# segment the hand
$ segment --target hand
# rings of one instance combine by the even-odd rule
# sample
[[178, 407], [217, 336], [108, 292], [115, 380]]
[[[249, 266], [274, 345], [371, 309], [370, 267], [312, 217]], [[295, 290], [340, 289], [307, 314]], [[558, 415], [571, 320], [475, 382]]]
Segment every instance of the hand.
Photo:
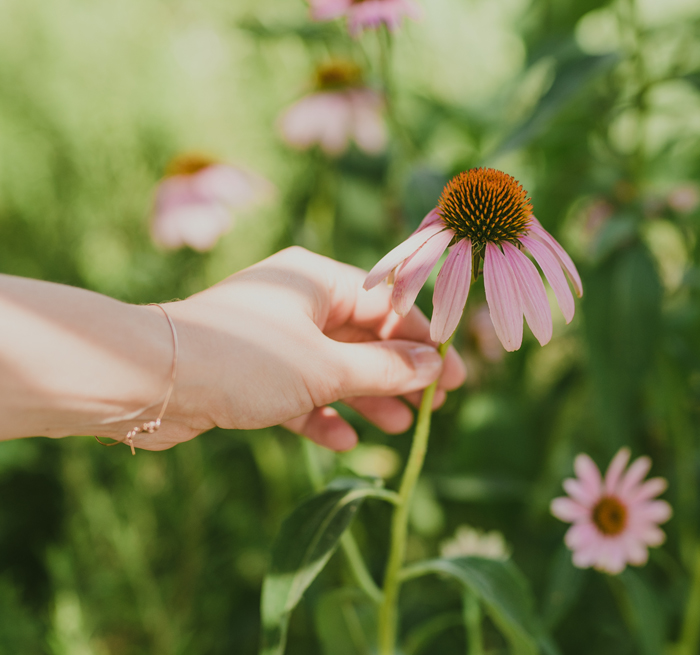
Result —
[[[391, 310], [389, 287], [381, 286], [367, 292], [361, 288], [367, 272], [295, 247], [280, 252], [183, 301], [164, 305], [176, 324], [181, 345], [178, 381], [162, 430], [154, 435], [140, 435], [134, 440], [140, 448], [163, 449], [217, 425], [224, 428], [251, 429], [280, 424], [334, 450], [348, 450], [358, 442], [354, 429], [327, 404], [341, 400], [388, 433], [404, 432], [412, 423], [412, 411], [396, 396], [402, 396], [416, 406], [423, 389], [439, 377], [435, 406], [442, 404], [446, 391], [460, 386], [465, 378], [465, 368], [455, 350], [449, 349], [444, 365], [429, 337], [429, 322], [415, 307], [403, 319]], [[158, 308], [148, 307], [146, 311], [159, 312]]]

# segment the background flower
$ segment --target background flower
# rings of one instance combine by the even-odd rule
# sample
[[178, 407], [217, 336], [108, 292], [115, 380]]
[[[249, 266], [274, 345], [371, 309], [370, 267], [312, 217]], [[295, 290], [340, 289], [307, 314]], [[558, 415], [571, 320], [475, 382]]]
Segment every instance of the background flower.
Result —
[[157, 187], [152, 219], [151, 230], [154, 241], [164, 248], [175, 249], [186, 245], [198, 251], [210, 250], [222, 235], [232, 228], [231, 211], [242, 209], [272, 192], [272, 185], [260, 176], [231, 165], [217, 163], [210, 158], [197, 154], [183, 154], [170, 163], [166, 176]]
[[331, 20], [346, 15], [348, 23], [348, 29], [351, 35], [356, 36], [365, 29], [378, 27], [383, 24], [391, 31], [398, 29], [404, 16], [415, 19], [419, 18], [421, 14], [420, 7], [412, 0], [311, 0], [311, 15], [314, 20]]
[[485, 532], [483, 530], [466, 525], [459, 525], [453, 537], [440, 543], [441, 557], [451, 558], [475, 556], [498, 560], [504, 560], [510, 558], [510, 551], [502, 533], [496, 530]]
[[658, 477], [642, 482], [652, 465], [649, 457], [640, 457], [625, 470], [630, 454], [629, 448], [622, 448], [612, 460], [603, 479], [595, 463], [585, 454], [578, 455], [573, 463], [577, 477], [566, 479], [563, 485], [569, 496], [554, 499], [551, 504], [552, 514], [561, 520], [573, 523], [565, 535], [565, 543], [573, 552], [573, 563], [580, 568], [592, 567], [611, 574], [619, 574], [628, 563], [639, 566], [645, 564], [648, 558], [648, 547], [659, 546], [665, 541], [665, 533], [657, 526], [671, 518], [672, 511], [668, 502], [653, 499], [667, 488], [666, 480]]
[[338, 155], [346, 150], [351, 140], [362, 150], [369, 154], [377, 154], [386, 148], [387, 137], [383, 119], [383, 102], [376, 92], [362, 85], [360, 68], [351, 62], [338, 59], [319, 67], [316, 76], [316, 91], [301, 98], [283, 113], [278, 122], [278, 127], [285, 141], [294, 148], [305, 149], [317, 145], [328, 155]]

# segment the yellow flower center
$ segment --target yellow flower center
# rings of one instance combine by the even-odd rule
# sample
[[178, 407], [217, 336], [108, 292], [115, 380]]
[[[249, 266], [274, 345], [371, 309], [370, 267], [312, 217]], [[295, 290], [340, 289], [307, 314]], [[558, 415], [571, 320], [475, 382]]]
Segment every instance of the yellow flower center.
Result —
[[192, 175], [218, 162], [215, 159], [205, 154], [192, 152], [193, 153], [184, 153], [177, 156], [171, 160], [166, 168], [165, 176], [168, 177], [179, 175]]
[[325, 90], [341, 89], [360, 85], [362, 81], [362, 72], [360, 67], [352, 61], [346, 60], [333, 60], [318, 67], [316, 71], [316, 84], [318, 89]]
[[593, 509], [592, 516], [594, 523], [603, 534], [611, 536], [620, 534], [625, 528], [627, 521], [627, 510], [617, 498], [609, 496], [601, 499]]
[[512, 176], [492, 168], [475, 168], [459, 174], [447, 183], [438, 202], [437, 210], [446, 226], [453, 230], [457, 239], [467, 238], [471, 240], [476, 250], [480, 250], [489, 242], [498, 244], [504, 241], [516, 242], [518, 237], [524, 235], [532, 212], [532, 206], [525, 190]]

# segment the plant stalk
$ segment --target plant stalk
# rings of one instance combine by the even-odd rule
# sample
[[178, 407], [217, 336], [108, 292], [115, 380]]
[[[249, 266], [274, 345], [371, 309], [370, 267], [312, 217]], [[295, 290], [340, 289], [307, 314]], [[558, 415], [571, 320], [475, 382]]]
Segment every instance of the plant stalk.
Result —
[[[379, 610], [378, 635], [380, 655], [395, 655], [395, 649], [397, 630], [397, 602], [401, 582], [400, 573], [404, 561], [408, 528], [408, 517], [411, 499], [424, 462], [429, 437], [432, 412], [432, 405], [437, 386], [437, 380], [425, 389], [420, 406], [411, 449], [399, 490], [399, 500], [393, 514], [392, 520], [390, 549], [383, 589], [384, 598]], [[440, 345], [438, 351], [444, 360], [451, 338], [445, 343]]]
[[681, 633], [680, 643], [677, 650], [678, 655], [695, 655], [698, 651], [700, 644], [700, 546], [696, 546], [695, 558], [692, 582], [686, 607]]

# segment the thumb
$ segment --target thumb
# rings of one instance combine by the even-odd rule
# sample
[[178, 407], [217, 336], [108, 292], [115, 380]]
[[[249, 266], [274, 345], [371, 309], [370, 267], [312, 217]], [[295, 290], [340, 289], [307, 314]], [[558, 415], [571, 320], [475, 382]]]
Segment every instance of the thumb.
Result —
[[396, 340], [353, 343], [336, 342], [334, 347], [339, 378], [338, 383], [341, 397], [362, 396], [390, 396], [401, 395], [423, 389], [436, 380], [442, 371], [443, 361], [436, 349], [428, 344], [410, 341]]

